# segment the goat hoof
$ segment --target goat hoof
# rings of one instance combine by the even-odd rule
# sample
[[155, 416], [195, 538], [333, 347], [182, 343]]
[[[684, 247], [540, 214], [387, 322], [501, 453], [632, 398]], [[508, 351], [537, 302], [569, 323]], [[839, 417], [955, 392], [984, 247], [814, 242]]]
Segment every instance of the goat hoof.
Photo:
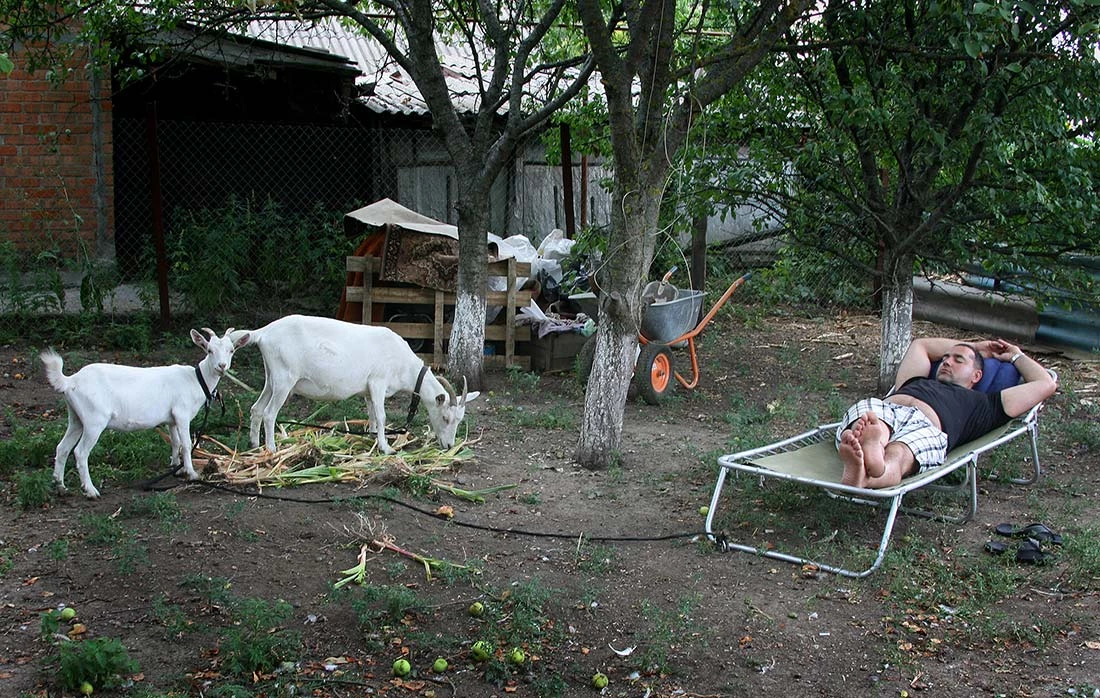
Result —
[[85, 496], [89, 499], [97, 499], [100, 497], [100, 493], [94, 486], [89, 488], [85, 488], [84, 491]]

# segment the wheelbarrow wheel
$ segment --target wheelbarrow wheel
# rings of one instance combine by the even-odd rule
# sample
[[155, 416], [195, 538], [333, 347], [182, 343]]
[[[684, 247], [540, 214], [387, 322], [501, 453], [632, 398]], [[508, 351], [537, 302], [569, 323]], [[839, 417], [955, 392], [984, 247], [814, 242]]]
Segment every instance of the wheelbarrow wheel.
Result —
[[672, 367], [672, 355], [667, 345], [651, 342], [642, 346], [640, 353], [635, 366], [633, 383], [638, 393], [647, 404], [658, 405], [671, 389], [674, 378]]

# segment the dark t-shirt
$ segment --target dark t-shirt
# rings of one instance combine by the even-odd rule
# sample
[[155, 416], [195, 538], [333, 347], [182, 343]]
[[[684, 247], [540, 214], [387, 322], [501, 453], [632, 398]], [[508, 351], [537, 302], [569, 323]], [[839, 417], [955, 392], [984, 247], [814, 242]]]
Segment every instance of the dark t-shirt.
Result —
[[948, 436], [947, 451], [951, 450], [958, 444], [970, 441], [1009, 421], [1010, 417], [1004, 412], [1000, 391], [990, 394], [925, 377], [915, 377], [905, 382], [894, 394], [907, 395], [922, 401], [929, 405], [939, 417], [942, 429]]

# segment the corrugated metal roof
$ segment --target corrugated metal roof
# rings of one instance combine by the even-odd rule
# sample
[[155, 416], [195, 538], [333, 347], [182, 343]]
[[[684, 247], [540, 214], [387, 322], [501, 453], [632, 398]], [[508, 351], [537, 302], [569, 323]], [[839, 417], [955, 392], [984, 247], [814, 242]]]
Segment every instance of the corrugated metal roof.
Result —
[[[252, 22], [245, 32], [250, 36], [275, 43], [324, 51], [346, 57], [358, 66], [360, 74], [355, 82], [364, 87], [374, 84], [372, 93], [363, 95], [360, 99], [367, 107], [378, 113], [427, 115], [429, 111], [411, 77], [391, 58], [380, 44], [353, 28], [346, 27], [334, 19], [326, 19], [316, 23], [261, 21]], [[475, 113], [479, 104], [479, 91], [473, 59], [454, 47], [440, 46], [438, 50], [455, 107], [461, 113]]]

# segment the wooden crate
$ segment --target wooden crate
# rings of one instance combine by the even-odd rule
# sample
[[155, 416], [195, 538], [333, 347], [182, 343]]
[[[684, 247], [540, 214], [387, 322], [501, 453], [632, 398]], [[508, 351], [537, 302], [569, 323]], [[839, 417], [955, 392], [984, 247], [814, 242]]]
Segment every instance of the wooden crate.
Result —
[[541, 338], [532, 339], [530, 347], [531, 370], [537, 373], [572, 371], [578, 354], [588, 338], [577, 332], [566, 332], [564, 333], [551, 333]]
[[[380, 285], [378, 278], [381, 268], [381, 259], [377, 257], [348, 256], [346, 266], [348, 272], [361, 274], [362, 286], [346, 286], [346, 302], [361, 303], [363, 323], [388, 327], [407, 340], [427, 339], [432, 341], [432, 353], [418, 353], [419, 357], [427, 363], [438, 368], [446, 364], [446, 355], [443, 351], [444, 344], [449, 341], [452, 325], [444, 322], [446, 311], [454, 306], [456, 299], [455, 293], [421, 287], [399, 287]], [[532, 265], [510, 259], [488, 264], [488, 275], [506, 277], [508, 281], [507, 290], [486, 292], [487, 306], [503, 306], [504, 323], [485, 325], [485, 341], [503, 344], [503, 352], [484, 356], [487, 366], [513, 366], [529, 370], [531, 365], [526, 345], [531, 339], [530, 326], [516, 327], [515, 320], [519, 308], [526, 307], [532, 298], [532, 291], [517, 290], [517, 279], [530, 276]], [[423, 315], [433, 318], [431, 322], [371, 322], [374, 304], [388, 304], [423, 307]]]

